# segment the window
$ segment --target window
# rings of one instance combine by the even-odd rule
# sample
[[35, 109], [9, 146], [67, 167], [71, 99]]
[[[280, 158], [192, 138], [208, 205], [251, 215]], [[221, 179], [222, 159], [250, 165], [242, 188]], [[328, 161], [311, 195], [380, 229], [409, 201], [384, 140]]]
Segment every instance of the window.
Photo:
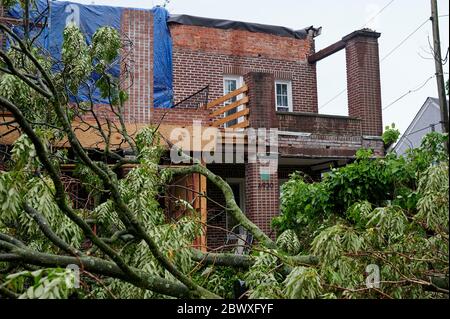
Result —
[[276, 111], [283, 112], [292, 112], [292, 89], [291, 82], [289, 81], [275, 81], [276, 106]]
[[[228, 76], [224, 76], [224, 95], [225, 95], [239, 88], [243, 85], [243, 80], [242, 76], [234, 75], [226, 75]], [[226, 126], [229, 127], [234, 125], [244, 120], [243, 118], [238, 118], [227, 123]], [[235, 108], [225, 113], [225, 117], [233, 114], [242, 109], [242, 106]], [[237, 101], [237, 100], [241, 98], [240, 94], [239, 96], [234, 97], [223, 104], [227, 105]]]

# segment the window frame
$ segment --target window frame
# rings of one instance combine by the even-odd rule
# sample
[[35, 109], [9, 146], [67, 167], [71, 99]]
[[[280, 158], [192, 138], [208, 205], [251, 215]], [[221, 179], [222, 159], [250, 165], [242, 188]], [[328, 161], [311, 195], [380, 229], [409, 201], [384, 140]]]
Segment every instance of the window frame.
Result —
[[[288, 80], [275, 80], [275, 85], [274, 83], [275, 91], [275, 110], [278, 112], [293, 112], [293, 108], [292, 89], [292, 81]], [[286, 107], [284, 106], [278, 106], [277, 99], [277, 86], [278, 84], [285, 85], [287, 85], [287, 95], [288, 109], [287, 111], [283, 111], [278, 109], [280, 107]]]
[[[231, 92], [226, 92], [226, 85], [225, 87], [226, 80], [231, 80], [236, 81], [236, 89], [238, 89], [244, 85], [244, 80], [242, 75], [225, 74], [222, 81], [223, 83], [223, 96]], [[242, 111], [244, 107], [243, 105], [242, 105], [237, 108], [236, 107], [236, 112]], [[240, 123], [244, 121], [244, 117], [239, 117], [236, 123]], [[243, 96], [244, 95], [240, 94], [236, 97], [236, 101], [241, 100]], [[233, 126], [226, 123], [224, 125], [225, 128], [231, 126]], [[225, 117], [229, 115], [231, 115], [226, 112], [222, 116]], [[231, 102], [225, 102], [224, 105], [227, 105], [233, 103]]]

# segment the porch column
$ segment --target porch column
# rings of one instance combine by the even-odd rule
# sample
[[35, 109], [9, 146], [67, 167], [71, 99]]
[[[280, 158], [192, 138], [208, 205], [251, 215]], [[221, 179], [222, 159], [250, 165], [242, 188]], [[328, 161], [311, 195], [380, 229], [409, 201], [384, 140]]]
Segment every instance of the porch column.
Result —
[[271, 220], [279, 214], [279, 193], [278, 170], [278, 155], [277, 134], [270, 133], [270, 129], [279, 127], [275, 107], [275, 83], [273, 74], [258, 72], [249, 72], [244, 77], [245, 82], [249, 89], [248, 92], [249, 100], [248, 107], [250, 111], [249, 119], [250, 125], [248, 132], [248, 153], [245, 172], [246, 182], [246, 213], [248, 218], [270, 237], [274, 238], [276, 233], [271, 230]]
[[279, 212], [279, 193], [278, 170], [277, 171], [278, 160], [269, 159], [267, 160], [259, 160], [253, 163], [246, 163], [246, 216], [263, 231], [272, 238], [274, 238], [276, 233], [271, 230], [271, 222], [274, 217], [278, 216]]

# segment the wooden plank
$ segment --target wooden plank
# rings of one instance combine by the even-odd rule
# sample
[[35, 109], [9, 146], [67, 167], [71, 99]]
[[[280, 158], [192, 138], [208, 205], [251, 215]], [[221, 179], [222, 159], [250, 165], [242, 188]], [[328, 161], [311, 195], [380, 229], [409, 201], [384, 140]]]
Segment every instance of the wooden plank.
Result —
[[248, 114], [249, 114], [250, 109], [245, 109], [241, 111], [228, 116], [218, 120], [212, 123], [212, 126], [217, 127], [232, 120], [237, 119]]
[[198, 173], [194, 173], [193, 175], [192, 173], [192, 182], [191, 189], [193, 189], [193, 191], [189, 192], [192, 194], [191, 203], [193, 202], [193, 208], [197, 210], [197, 212], [200, 208], [200, 203], [199, 194], [198, 194], [200, 186], [199, 175]]
[[245, 85], [240, 88], [227, 94], [227, 95], [221, 97], [207, 104], [207, 108], [211, 108], [216, 106], [242, 93], [247, 92], [248, 88], [247, 85]]
[[[206, 230], [207, 218], [207, 198], [203, 195], [200, 199], [200, 203], [201, 221], [203, 229], [203, 235], [202, 235], [200, 240], [201, 248], [200, 248], [202, 252], [206, 252], [207, 244], [206, 240], [206, 236], [207, 228]], [[200, 192], [201, 192], [205, 195], [206, 195], [207, 189], [207, 179], [204, 175], [200, 175]]]
[[325, 58], [345, 48], [346, 44], [343, 40], [341, 40], [321, 50], [316, 53], [309, 56], [308, 58], [308, 62], [311, 63], [315, 63], [320, 60]]
[[245, 128], [249, 127], [249, 121], [247, 120], [245, 120], [241, 122], [227, 128], [233, 129], [238, 128]]
[[235, 102], [225, 106], [221, 108], [210, 114], [210, 117], [214, 117], [224, 113], [230, 110], [240, 106], [240, 105], [248, 103], [249, 99], [246, 95], [245, 97]]
[[190, 203], [192, 203], [195, 195], [193, 191], [189, 190], [188, 189], [194, 189], [195, 191], [194, 176], [196, 174], [192, 174], [187, 176], [186, 181], [184, 186], [187, 188], [185, 191], [186, 196], [184, 199]]

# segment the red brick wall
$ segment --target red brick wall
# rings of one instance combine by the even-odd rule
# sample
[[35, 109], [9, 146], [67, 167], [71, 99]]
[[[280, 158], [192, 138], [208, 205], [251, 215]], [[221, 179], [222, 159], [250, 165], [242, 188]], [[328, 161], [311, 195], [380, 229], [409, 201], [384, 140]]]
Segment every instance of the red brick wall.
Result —
[[249, 87], [249, 93], [248, 91], [249, 101], [248, 106], [250, 110], [249, 120], [251, 128], [276, 128], [278, 124], [275, 107], [275, 99], [274, 76], [269, 73], [252, 72], [247, 74], [244, 78]]
[[210, 86], [209, 97], [213, 99], [223, 95], [223, 76], [228, 74], [243, 75], [252, 71], [258, 71], [272, 73], [276, 79], [292, 80], [293, 105], [294, 111], [303, 112], [317, 112], [317, 93], [316, 70], [315, 65], [311, 65], [306, 61], [307, 56], [313, 49], [313, 40], [309, 37], [303, 40], [260, 33], [238, 30], [229, 30], [172, 24], [170, 28], [173, 40], [174, 93], [176, 103], [207, 85]]
[[198, 50], [206, 52], [212, 52], [234, 56], [250, 56], [291, 61], [305, 61], [310, 52], [311, 42], [308, 40], [304, 40], [287, 37], [283, 37], [265, 33], [253, 32], [243, 30], [229, 29], [228, 30], [198, 26], [172, 24], [170, 27], [174, 45], [178, 47], [193, 50]]
[[[124, 9], [121, 21], [121, 31], [125, 38], [129, 39], [133, 45], [130, 53], [127, 58], [126, 63], [130, 75], [123, 84], [126, 87], [130, 87], [128, 91], [129, 95], [129, 99], [125, 106], [125, 120], [128, 122], [135, 122], [146, 123], [150, 121], [150, 107], [153, 106], [153, 16], [151, 12], [147, 10]], [[124, 64], [122, 67], [122, 75], [124, 72]]]
[[325, 134], [335, 134], [346, 135], [361, 136], [361, 120], [355, 118], [335, 116], [324, 115], [305, 113], [284, 113], [278, 112], [277, 115], [279, 129], [285, 131], [295, 131]]
[[176, 108], [170, 109], [156, 108], [152, 108], [151, 111], [152, 116], [151, 121], [152, 124], [157, 124], [162, 121], [162, 123], [177, 125], [181, 126], [186, 125], [191, 126], [194, 120], [202, 120], [202, 126], [208, 126], [211, 120], [210, 121], [209, 115], [211, 111], [204, 108], [194, 109], [187, 109], [189, 108], [181, 109]]
[[260, 173], [261, 163], [257, 162], [258, 163], [246, 163], [245, 175], [246, 181], [246, 209], [247, 217], [263, 231], [274, 239], [275, 235], [271, 227], [271, 223], [273, 218], [279, 215], [279, 187], [278, 180], [277, 163], [275, 163], [272, 172], [268, 181], [262, 180]]
[[347, 79], [349, 116], [362, 119], [362, 130], [364, 135], [381, 136], [383, 131], [382, 122], [381, 95], [379, 59], [378, 43], [377, 39], [381, 34], [369, 31], [356, 31], [342, 39], [346, 42]]
[[361, 148], [369, 148], [373, 149], [376, 156], [384, 156], [384, 147], [381, 138], [375, 139], [366, 139], [356, 135], [354, 136], [339, 134], [312, 134], [309, 136], [279, 136], [278, 145], [278, 151], [282, 156], [293, 157], [319, 158], [323, 157], [327, 158], [340, 158], [338, 157], [350, 158], [355, 156], [357, 150]]
[[381, 157], [385, 156], [385, 152], [384, 143], [381, 138], [371, 139], [373, 138], [367, 138], [362, 140], [362, 147], [365, 148], [372, 149], [374, 152], [374, 156]]

